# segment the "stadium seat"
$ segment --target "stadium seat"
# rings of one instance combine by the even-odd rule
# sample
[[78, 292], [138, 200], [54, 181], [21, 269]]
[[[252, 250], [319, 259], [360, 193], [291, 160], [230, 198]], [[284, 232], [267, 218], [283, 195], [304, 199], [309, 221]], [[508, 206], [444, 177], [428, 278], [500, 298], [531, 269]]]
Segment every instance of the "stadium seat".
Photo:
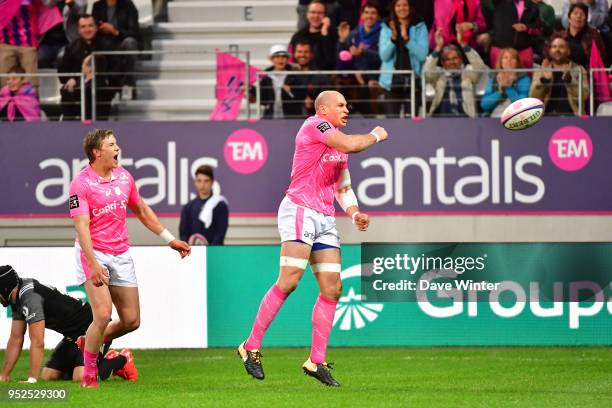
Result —
[[612, 116], [612, 102], [607, 102], [599, 105], [596, 112], [596, 116]]
[[482, 72], [481, 76], [478, 82], [475, 87], [475, 93], [477, 98], [481, 98], [484, 95], [488, 81], [490, 77], [488, 70]]
[[153, 11], [152, 0], [132, 0], [138, 11], [139, 17], [139, 23], [140, 27], [151, 27], [153, 24]]
[[[61, 84], [57, 76], [43, 76], [39, 78], [39, 99], [42, 104], [57, 104], [61, 101], [61, 96], [60, 92]], [[39, 69], [38, 73], [50, 73], [57, 74], [57, 69]]]

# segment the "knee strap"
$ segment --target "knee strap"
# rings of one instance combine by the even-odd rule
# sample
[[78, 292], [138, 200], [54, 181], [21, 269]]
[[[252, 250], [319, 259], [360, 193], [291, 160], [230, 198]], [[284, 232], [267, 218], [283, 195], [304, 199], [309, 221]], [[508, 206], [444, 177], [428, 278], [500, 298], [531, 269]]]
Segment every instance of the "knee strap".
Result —
[[312, 263], [311, 268], [314, 273], [324, 272], [335, 273], [340, 273], [341, 271], [341, 264], [337, 263], [316, 263], [318, 264], [313, 264]]
[[295, 267], [300, 269], [305, 270], [308, 263], [308, 259], [297, 258], [293, 257], [285, 256], [281, 256], [280, 259], [280, 266], [283, 267], [283, 266], [288, 267]]

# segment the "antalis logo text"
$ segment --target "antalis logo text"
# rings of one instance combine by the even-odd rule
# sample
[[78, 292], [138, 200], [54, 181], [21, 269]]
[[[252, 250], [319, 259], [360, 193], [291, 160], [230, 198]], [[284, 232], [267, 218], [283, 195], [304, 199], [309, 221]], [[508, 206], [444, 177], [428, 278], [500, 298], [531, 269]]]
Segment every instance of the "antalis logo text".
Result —
[[[517, 157], [502, 153], [499, 139], [490, 141], [490, 155], [482, 157], [478, 155], [471, 155], [460, 157], [448, 154], [445, 147], [439, 147], [431, 157], [396, 157], [391, 160], [381, 157], [371, 157], [362, 161], [360, 165], [367, 177], [358, 184], [357, 193], [360, 203], [374, 207], [391, 203], [398, 206], [402, 206], [406, 197], [416, 197], [425, 206], [435, 204], [450, 205], [476, 205], [484, 203], [499, 204], [511, 204], [515, 202], [525, 204], [536, 204], [544, 197], [546, 189], [545, 182], [536, 174], [542, 169], [543, 161], [541, 156], [530, 154]], [[420, 182], [410, 185], [403, 180], [411, 176], [420, 178]], [[455, 175], [462, 174], [461, 178]]]

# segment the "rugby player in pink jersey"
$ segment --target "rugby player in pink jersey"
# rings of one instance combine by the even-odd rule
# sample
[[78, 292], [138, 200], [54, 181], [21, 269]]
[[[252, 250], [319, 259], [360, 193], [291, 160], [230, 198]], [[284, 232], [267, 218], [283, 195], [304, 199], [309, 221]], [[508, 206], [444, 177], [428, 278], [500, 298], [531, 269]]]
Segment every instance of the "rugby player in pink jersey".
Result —
[[347, 125], [348, 113], [347, 103], [343, 95], [335, 91], [323, 91], [315, 100], [316, 115], [305, 120], [296, 137], [290, 185], [278, 211], [278, 224], [281, 240], [280, 272], [276, 282], [262, 299], [249, 338], [238, 346], [238, 353], [244, 363], [247, 373], [257, 379], [264, 379], [260, 350], [263, 336], [288, 296], [297, 286], [309, 261], [320, 289], [312, 314], [312, 342], [310, 356], [303, 365], [304, 372], [328, 386], [340, 385], [331, 375], [326, 360], [326, 350], [338, 300], [342, 291], [340, 274], [341, 270], [340, 243], [335, 223], [334, 197], [360, 231], [365, 231], [369, 225], [368, 215], [359, 211], [357, 199], [352, 189], [347, 163], [349, 154], [361, 152], [378, 142], [386, 140], [388, 136], [384, 128], [378, 126], [367, 135], [346, 135], [337, 129]]
[[[127, 223], [127, 208], [131, 209], [138, 218], [148, 229], [157, 234], [173, 249], [179, 252], [182, 258], [190, 254], [191, 248], [187, 243], [176, 239], [160, 222], [154, 212], [140, 197], [131, 174], [119, 166], [118, 157], [120, 149], [112, 130], [94, 129], [87, 134], [82, 145], [90, 162], [71, 183], [69, 195], [69, 207], [76, 229], [75, 255], [78, 284], [84, 284], [93, 312], [93, 321], [87, 330], [83, 347], [84, 369], [81, 387], [97, 387], [97, 368], [96, 361], [101, 344], [137, 329], [140, 323], [140, 311], [138, 289], [134, 266], [129, 250]], [[119, 319], [111, 321], [111, 311], [114, 303]]]

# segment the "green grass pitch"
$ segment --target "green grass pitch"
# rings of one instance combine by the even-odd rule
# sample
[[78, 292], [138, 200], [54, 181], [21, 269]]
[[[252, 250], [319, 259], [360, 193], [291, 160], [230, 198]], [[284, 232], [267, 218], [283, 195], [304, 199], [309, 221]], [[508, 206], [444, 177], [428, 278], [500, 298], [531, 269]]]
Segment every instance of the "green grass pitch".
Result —
[[[153, 407], [284, 407], [288, 406], [327, 407], [596, 407], [612, 407], [612, 349], [600, 347], [582, 348], [332, 348], [327, 357], [336, 364], [333, 374], [343, 385], [338, 389], [327, 388], [301, 373], [301, 365], [308, 355], [308, 349], [263, 349], [263, 358], [266, 380], [258, 381], [247, 376], [241, 361], [232, 349], [176, 350], [134, 350], [134, 357], [141, 376], [136, 384], [114, 378], [102, 383], [100, 390], [82, 389], [71, 383], [39, 383], [32, 387], [67, 387], [70, 393], [68, 402], [53, 402], [7, 403], [5, 395], [0, 398], [0, 407], [30, 407], [59, 406], [120, 408]], [[16, 381], [27, 377], [27, 353], [24, 352], [11, 377], [10, 387], [26, 387]], [[6, 393], [6, 385], [0, 385], [1, 392]]]

